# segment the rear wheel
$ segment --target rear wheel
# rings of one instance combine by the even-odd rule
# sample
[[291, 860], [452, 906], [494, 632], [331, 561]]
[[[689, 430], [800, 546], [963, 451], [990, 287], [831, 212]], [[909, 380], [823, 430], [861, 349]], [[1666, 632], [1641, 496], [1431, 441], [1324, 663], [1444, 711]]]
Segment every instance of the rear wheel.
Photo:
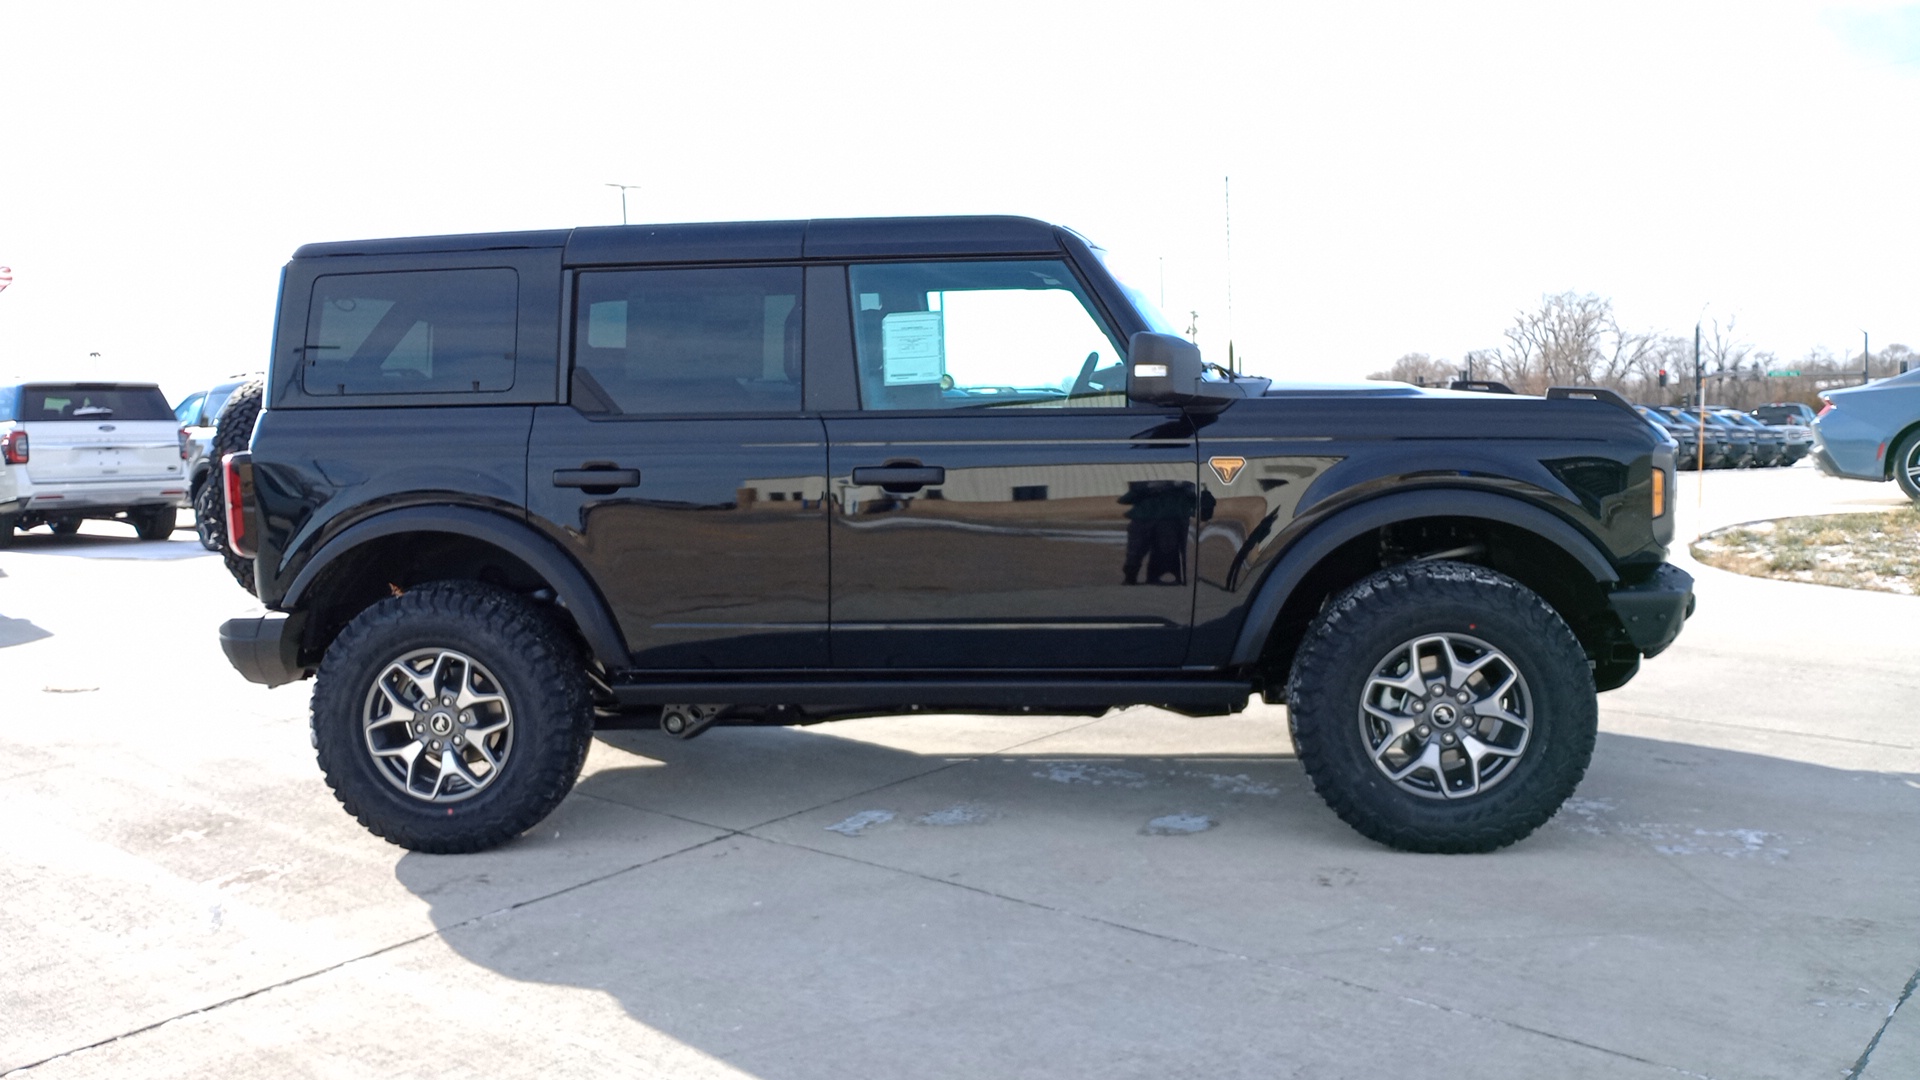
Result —
[[1901, 440], [1896, 449], [1892, 461], [1893, 476], [1903, 491], [1916, 503], [1920, 503], [1920, 430], [1915, 430]]
[[[148, 541], [161, 541], [169, 539], [177, 524], [177, 510], [170, 506], [139, 512], [132, 516], [139, 538]], [[76, 521], [74, 528], [79, 527]]]
[[327, 651], [319, 669], [311, 702], [312, 731], [320, 766], [345, 809], [370, 831], [399, 846], [426, 853], [477, 852], [508, 841], [544, 819], [572, 789], [590, 744], [594, 712], [581, 658], [573, 642], [526, 599], [478, 582], [438, 582], [378, 602], [351, 621]]
[[1329, 605], [1310, 628], [1294, 663], [1288, 691], [1290, 725], [1300, 757], [1319, 794], [1341, 818], [1365, 836], [1403, 850], [1443, 853], [1487, 852], [1524, 838], [1550, 818], [1577, 786], [1591, 757], [1597, 726], [1596, 691], [1584, 652], [1560, 615], [1529, 589], [1502, 574], [1470, 564], [1435, 561], [1396, 566], [1367, 578]]

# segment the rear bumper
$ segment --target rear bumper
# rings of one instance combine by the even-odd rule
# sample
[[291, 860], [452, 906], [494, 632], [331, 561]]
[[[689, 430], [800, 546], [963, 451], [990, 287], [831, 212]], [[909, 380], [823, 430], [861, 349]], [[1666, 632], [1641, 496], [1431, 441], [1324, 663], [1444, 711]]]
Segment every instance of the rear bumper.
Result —
[[1669, 564], [1663, 564], [1643, 582], [1617, 587], [1609, 596], [1609, 605], [1619, 618], [1635, 648], [1643, 655], [1650, 658], [1665, 650], [1678, 636], [1686, 619], [1694, 612], [1693, 580], [1689, 574]]
[[312, 671], [297, 662], [304, 615], [271, 614], [266, 616], [229, 619], [220, 626], [219, 635], [222, 649], [232, 666], [249, 681], [271, 687], [298, 681], [309, 676]]

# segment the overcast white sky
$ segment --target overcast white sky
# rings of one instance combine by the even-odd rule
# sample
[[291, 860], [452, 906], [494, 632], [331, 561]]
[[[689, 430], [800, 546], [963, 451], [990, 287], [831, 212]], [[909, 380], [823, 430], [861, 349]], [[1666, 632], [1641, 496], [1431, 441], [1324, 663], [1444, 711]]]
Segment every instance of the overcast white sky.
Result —
[[[159, 380], [171, 397], [265, 362], [279, 268], [298, 244], [315, 240], [618, 223], [621, 181], [635, 222], [938, 213], [1018, 213], [1068, 224], [1145, 266], [1149, 294], [1163, 260], [1169, 312], [1198, 310], [1201, 346], [1223, 361], [1229, 327], [1249, 370], [1295, 378], [1357, 378], [1412, 350], [1450, 357], [1499, 344], [1516, 311], [1564, 289], [1609, 296], [1626, 327], [1689, 334], [1696, 317], [1735, 319], [1738, 337], [1783, 356], [1901, 342], [1919, 349], [1920, 7], [1754, 3], [1290, 4], [850, 4], [288, 2], [278, 4], [7, 4], [0, 33], [0, 259], [15, 279], [0, 297], [0, 372], [133, 374]], [[1231, 314], [1222, 186], [1232, 176]]]

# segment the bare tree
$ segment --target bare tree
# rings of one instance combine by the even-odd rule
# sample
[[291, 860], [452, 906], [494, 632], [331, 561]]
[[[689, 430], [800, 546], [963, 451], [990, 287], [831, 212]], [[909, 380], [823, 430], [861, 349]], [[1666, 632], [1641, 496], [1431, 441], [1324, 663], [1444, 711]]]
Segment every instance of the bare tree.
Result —
[[1408, 353], [1394, 362], [1387, 370], [1369, 375], [1368, 379], [1406, 382], [1431, 386], [1446, 386], [1457, 374], [1459, 369], [1447, 360], [1433, 358], [1424, 353]]

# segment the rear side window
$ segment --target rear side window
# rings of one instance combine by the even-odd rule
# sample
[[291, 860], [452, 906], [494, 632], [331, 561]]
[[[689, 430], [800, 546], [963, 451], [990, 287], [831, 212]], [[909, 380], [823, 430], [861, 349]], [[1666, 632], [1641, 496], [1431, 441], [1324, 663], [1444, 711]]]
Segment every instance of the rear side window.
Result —
[[314, 284], [302, 365], [302, 386], [309, 395], [397, 394], [502, 391], [513, 386], [518, 284], [513, 269], [492, 268], [329, 275], [318, 278]]
[[801, 405], [802, 270], [794, 266], [586, 272], [578, 277], [572, 403], [586, 412], [665, 415], [798, 412]]
[[159, 388], [116, 387], [81, 384], [51, 384], [20, 387], [18, 418], [24, 421], [108, 420], [137, 421], [174, 419], [173, 412]]

